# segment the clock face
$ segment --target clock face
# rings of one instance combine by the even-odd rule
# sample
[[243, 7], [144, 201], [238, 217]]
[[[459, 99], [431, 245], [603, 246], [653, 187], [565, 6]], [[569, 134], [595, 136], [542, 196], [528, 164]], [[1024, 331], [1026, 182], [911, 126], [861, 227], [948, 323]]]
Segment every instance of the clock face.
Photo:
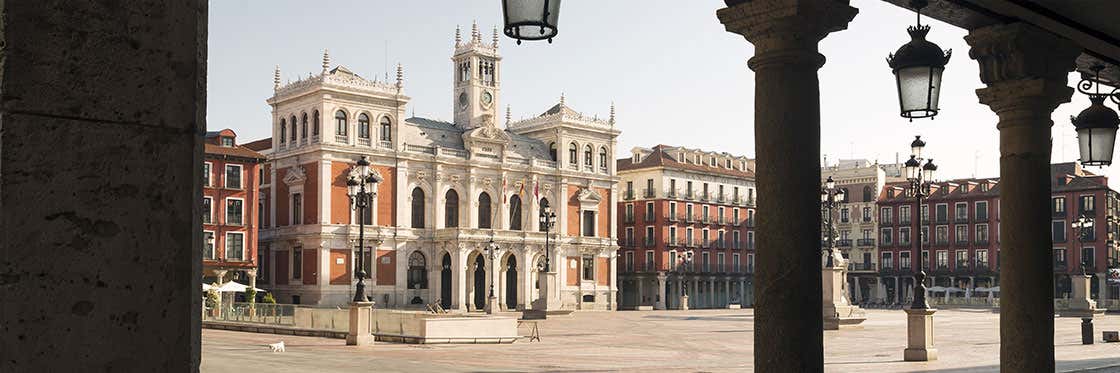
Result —
[[458, 102], [460, 109], [461, 110], [466, 108], [468, 104], [468, 100], [467, 96], [465, 92], [462, 92], [458, 97]]
[[484, 91], [481, 97], [481, 102], [483, 105], [488, 107], [492, 102], [493, 100], [493, 95], [488, 91]]

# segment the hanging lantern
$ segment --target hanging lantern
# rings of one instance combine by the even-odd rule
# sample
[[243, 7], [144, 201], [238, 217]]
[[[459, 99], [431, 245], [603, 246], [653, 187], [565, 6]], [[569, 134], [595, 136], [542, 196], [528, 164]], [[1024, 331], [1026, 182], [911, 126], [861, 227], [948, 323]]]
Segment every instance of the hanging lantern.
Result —
[[[1099, 73], [1104, 67], [1098, 65], [1091, 68], [1095, 74], [1094, 79], [1083, 79], [1078, 86], [1078, 90], [1088, 95], [1091, 102], [1090, 107], [1084, 110], [1075, 117], [1071, 117], [1071, 121], [1075, 128], [1079, 144], [1081, 164], [1088, 166], [1092, 165], [1099, 166], [1110, 165], [1111, 163], [1117, 130], [1120, 125], [1120, 116], [1112, 109], [1104, 105], [1105, 98], [1112, 97], [1113, 101], [1120, 103], [1120, 95], [1115, 92], [1111, 94], [1101, 94]], [[1088, 92], [1088, 87], [1096, 86], [1095, 92]]]
[[932, 117], [938, 115], [938, 104], [943, 70], [951, 56], [951, 50], [942, 51], [938, 45], [925, 39], [931, 27], [920, 23], [920, 11], [928, 3], [924, 0], [915, 0], [910, 3], [916, 9], [918, 16], [918, 25], [907, 28], [912, 40], [887, 57], [888, 64], [896, 77], [901, 116], [910, 119]]
[[522, 40], [548, 40], [549, 44], [558, 31], [557, 26], [561, 0], [503, 0], [504, 34], [509, 37], [517, 40], [517, 44], [521, 44]]

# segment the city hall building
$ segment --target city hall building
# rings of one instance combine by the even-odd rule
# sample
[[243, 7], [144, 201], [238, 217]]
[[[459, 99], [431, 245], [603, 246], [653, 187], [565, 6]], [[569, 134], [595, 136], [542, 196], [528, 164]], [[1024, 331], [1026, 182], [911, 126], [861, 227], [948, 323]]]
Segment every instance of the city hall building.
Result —
[[[450, 70], [453, 81], [449, 94], [455, 118], [452, 122], [416, 117], [405, 119], [410, 98], [404, 94], [403, 70], [398, 65], [395, 81], [377, 81], [358, 75], [343, 66], [332, 66], [325, 53], [320, 73], [282, 86], [277, 69], [273, 96], [266, 101], [272, 108], [272, 138], [261, 142], [259, 151], [268, 154], [262, 190], [261, 271], [259, 286], [274, 292], [279, 302], [318, 305], [342, 305], [353, 298], [358, 251], [359, 219], [365, 219], [365, 247], [374, 253], [365, 263], [367, 292], [379, 307], [407, 308], [438, 304], [447, 309], [470, 311], [483, 309], [491, 290], [504, 310], [527, 309], [540, 296], [538, 278], [547, 256], [560, 288], [559, 303], [564, 310], [614, 310], [618, 304], [614, 205], [616, 193], [615, 147], [618, 135], [613, 112], [605, 119], [584, 115], [567, 106], [562, 96], [556, 105], [527, 120], [511, 120], [508, 107], [502, 116], [502, 65], [496, 29], [493, 39], [484, 41], [476, 26], [466, 41], [456, 34]], [[347, 179], [355, 173], [355, 162], [366, 155], [380, 179], [370, 213], [355, 212], [347, 193]], [[547, 240], [538, 215], [548, 207], [557, 219]], [[491, 253], [491, 242], [499, 248]]]

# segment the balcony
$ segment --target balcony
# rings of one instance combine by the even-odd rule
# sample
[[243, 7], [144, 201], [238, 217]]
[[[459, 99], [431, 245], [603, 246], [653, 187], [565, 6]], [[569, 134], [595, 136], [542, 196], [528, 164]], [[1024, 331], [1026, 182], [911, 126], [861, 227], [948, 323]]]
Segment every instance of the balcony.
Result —
[[883, 227], [890, 227], [894, 225], [893, 221], [889, 219], [880, 219], [879, 225]]
[[730, 225], [734, 227], [739, 227], [741, 226], [743, 221], [738, 219], [733, 219], [730, 221]]
[[986, 222], [989, 220], [987, 214], [977, 214], [974, 220], [974, 222]]
[[953, 273], [958, 274], [971, 274], [973, 271], [969, 265], [969, 261], [960, 261], [956, 263], [953, 270]]
[[655, 246], [655, 241], [652, 239], [648, 238], [643, 241], [643, 247], [650, 248]]
[[655, 221], [655, 215], [651, 214], [647, 214], [645, 215], [644, 216], [644, 222], [650, 223]]
[[849, 263], [849, 271], [876, 271], [876, 263]]
[[875, 240], [866, 238], [864, 239], [858, 239], [857, 241], [857, 245], [860, 246], [874, 246], [875, 244]]
[[654, 198], [655, 196], [655, 191], [651, 189], [643, 189], [643, 198]]
[[716, 222], [719, 225], [725, 225], [727, 224], [727, 220], [725, 217], [721, 216], [719, 216]]
[[633, 190], [626, 190], [625, 192], [624, 190], [623, 199], [626, 200], [633, 200], [634, 198], [634, 194]]
[[1063, 243], [1067, 242], [1067, 238], [1063, 235], [1062, 237], [1053, 237], [1053, 242], [1056, 243]]
[[938, 216], [937, 218], [936, 216], [935, 223], [938, 224], [946, 224], [948, 223], [948, 219], [947, 216]]
[[349, 144], [349, 140], [347, 135], [335, 135], [335, 143], [345, 144]]
[[668, 222], [677, 222], [678, 220], [678, 216], [673, 214], [668, 214], [665, 216], [665, 220]]
[[879, 247], [889, 247], [892, 245], [892, 241], [888, 240], [880, 240], [879, 245]]
[[837, 247], [851, 247], [852, 245], [852, 241], [854, 240], [848, 239], [838, 239], [840, 240], [836, 240], [836, 243]]
[[635, 221], [635, 219], [633, 215], [625, 215], [624, 218], [624, 223], [627, 224], [633, 224]]
[[868, 217], [863, 217], [862, 220], [863, 223], [870, 223], [874, 220], [872, 218]]
[[706, 224], [711, 222], [712, 220], [710, 216], [705, 215], [700, 217], [700, 222], [704, 223]]
[[978, 246], [988, 246], [989, 244], [989, 240], [987, 239], [979, 239], [975, 241], [975, 245]]
[[724, 195], [718, 195], [716, 198], [716, 202], [719, 203], [725, 203], [726, 201], [726, 199]]
[[699, 200], [705, 202], [706, 202], [711, 200], [710, 195], [709, 193], [702, 193], [701, 195], [700, 193]]
[[947, 263], [938, 264], [938, 265], [932, 269], [931, 273], [937, 275], [946, 275], [950, 273], [951, 272], [949, 267]]
[[685, 216], [684, 214], [684, 220], [688, 223], [695, 223], [699, 221], [699, 216], [686, 214]]
[[695, 199], [695, 195], [692, 190], [687, 190], [683, 197], [683, 198], [687, 200], [693, 200]]
[[1066, 262], [1062, 261], [1056, 261], [1054, 264], [1054, 272], [1067, 272], [1069, 268]]
[[678, 240], [671, 239], [667, 240], [666, 245], [666, 247], [673, 248], [681, 246], [683, 246], [683, 240], [678, 241]]
[[677, 198], [678, 196], [678, 194], [676, 190], [674, 189], [669, 189], [666, 194], [667, 197], [670, 198]]
[[968, 223], [969, 221], [968, 217], [966, 216], [962, 216], [964, 217], [955, 217], [954, 220], [955, 223]]
[[742, 203], [742, 200], [740, 196], [737, 195], [732, 197], [732, 204], [738, 205]]
[[754, 228], [755, 226], [755, 220], [753, 219], [747, 219], [746, 222], [746, 226], [749, 228]]
[[949, 245], [949, 241], [946, 237], [946, 239], [936, 239], [934, 243], [934, 246], [947, 246]]
[[358, 145], [363, 146], [370, 146], [371, 144], [371, 139], [367, 137], [358, 137], [358, 142], [357, 140]]

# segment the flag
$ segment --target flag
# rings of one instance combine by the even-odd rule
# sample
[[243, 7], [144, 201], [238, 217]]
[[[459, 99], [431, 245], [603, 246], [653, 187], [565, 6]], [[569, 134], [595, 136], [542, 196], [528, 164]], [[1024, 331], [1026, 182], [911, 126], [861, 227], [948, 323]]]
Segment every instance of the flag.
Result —
[[[502, 186], [501, 195], [504, 196], [505, 194], [507, 182], [505, 178], [503, 178], [502, 182]], [[505, 198], [502, 198], [503, 203], [507, 202]]]
[[539, 184], [535, 179], [534, 182], [534, 194], [535, 200], [538, 200], [539, 202]]
[[518, 192], [519, 196], [524, 196], [525, 188], [524, 183], [524, 179], [521, 184]]

